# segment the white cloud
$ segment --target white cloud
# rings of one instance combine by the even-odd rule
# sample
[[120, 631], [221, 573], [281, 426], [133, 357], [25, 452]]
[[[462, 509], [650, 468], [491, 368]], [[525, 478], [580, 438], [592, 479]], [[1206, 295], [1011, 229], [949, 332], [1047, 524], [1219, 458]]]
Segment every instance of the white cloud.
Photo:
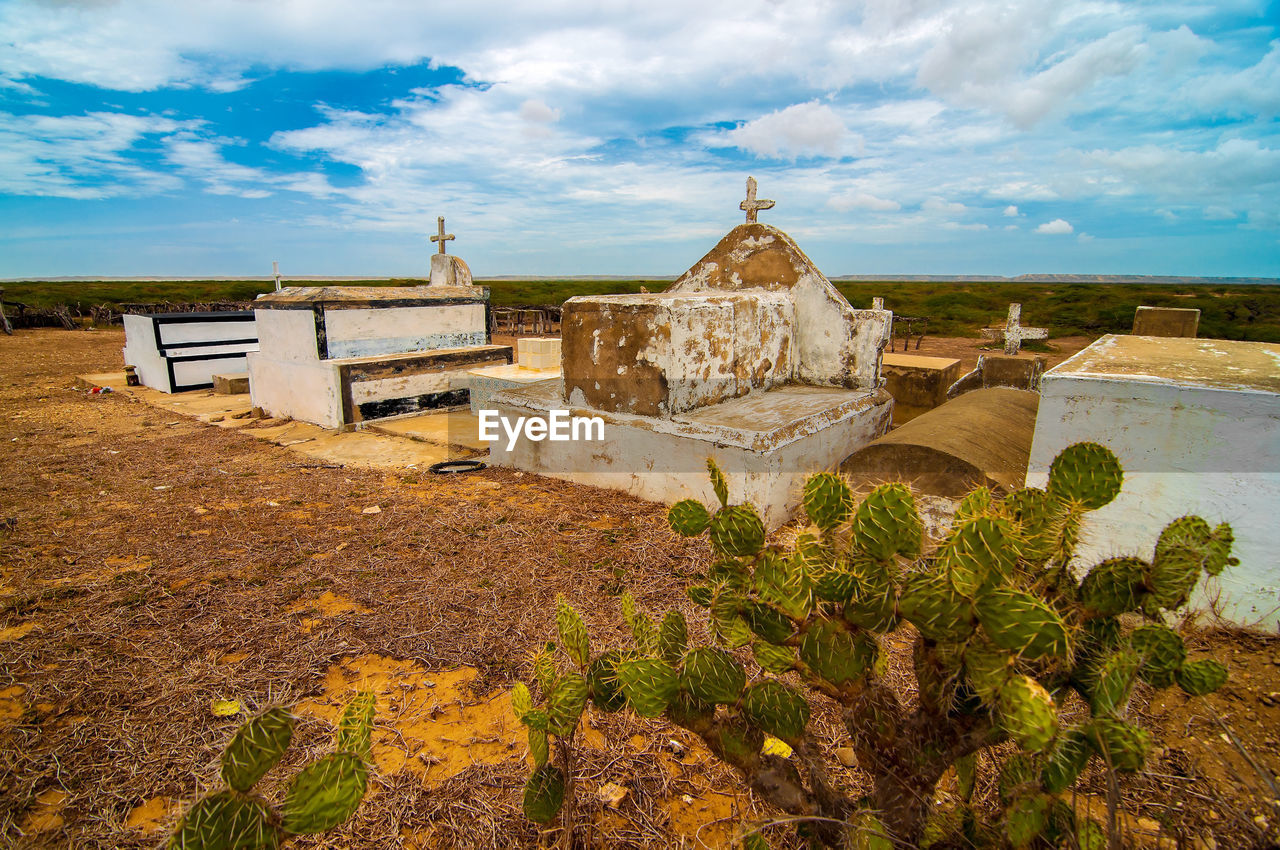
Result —
[[809, 102], [790, 106], [745, 123], [723, 135], [727, 142], [741, 149], [763, 156], [792, 158], [818, 155], [837, 158], [844, 153], [851, 139], [856, 147], [857, 143], [837, 114], [829, 105]]
[[1192, 98], [1198, 106], [1211, 114], [1224, 114], [1234, 116], [1256, 115], [1265, 118], [1273, 118], [1280, 114], [1280, 41], [1272, 43], [1271, 49], [1256, 65], [1231, 73], [1220, 73], [1202, 78], [1194, 84]]
[[847, 211], [855, 209], [860, 209], [879, 212], [896, 211], [901, 209], [901, 205], [895, 201], [878, 197], [867, 192], [853, 191], [838, 195], [833, 195], [828, 202], [828, 206], [839, 211]]
[[1062, 219], [1056, 219], [1049, 222], [1043, 223], [1035, 228], [1036, 233], [1055, 235], [1071, 234], [1074, 230], [1070, 223]]
[[1203, 216], [1206, 220], [1217, 221], [1231, 220], [1237, 218], [1237, 214], [1229, 207], [1218, 205], [1212, 205], [1204, 208], [1203, 212]]
[[1018, 217], [1020, 213], [1016, 205], [1009, 205], [1004, 208], [1003, 213], [1004, 217]]
[[559, 121], [561, 116], [561, 111], [550, 107], [543, 101], [536, 99], [527, 99], [520, 105], [519, 116], [526, 121], [536, 123], [553, 123]]
[[1089, 233], [1080, 232], [1077, 237], [1078, 242], [1084, 244], [1094, 241], [1095, 237]]
[[963, 215], [970, 211], [963, 203], [945, 201], [947, 200], [935, 196], [927, 199], [921, 205], [921, 209], [926, 212], [934, 213], [946, 216], [954, 216]]

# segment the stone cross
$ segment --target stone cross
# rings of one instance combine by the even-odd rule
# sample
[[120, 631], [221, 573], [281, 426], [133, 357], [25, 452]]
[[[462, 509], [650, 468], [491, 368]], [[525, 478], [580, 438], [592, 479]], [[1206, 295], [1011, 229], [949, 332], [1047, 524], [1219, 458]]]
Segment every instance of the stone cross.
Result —
[[452, 234], [445, 234], [444, 217], [438, 217], [438, 234], [430, 237], [430, 242], [438, 242], [438, 254], [447, 254], [446, 249], [445, 242], [457, 238]]
[[1005, 355], [1018, 355], [1023, 340], [1043, 339], [1047, 338], [1048, 331], [1046, 328], [1024, 327], [1020, 325], [1021, 303], [1010, 303], [1006, 325], [1003, 331], [1004, 351]]
[[753, 177], [748, 177], [746, 184], [747, 195], [746, 200], [740, 203], [740, 209], [746, 211], [746, 223], [753, 223], [757, 222], [757, 214], [759, 210], [770, 209], [776, 204], [773, 200], [764, 199], [756, 200], [757, 182]]
[[873, 297], [872, 302], [872, 310], [884, 310], [884, 301], [883, 297]]
[[278, 261], [273, 261], [273, 272], [275, 288], [276, 291], [280, 291], [282, 287]]

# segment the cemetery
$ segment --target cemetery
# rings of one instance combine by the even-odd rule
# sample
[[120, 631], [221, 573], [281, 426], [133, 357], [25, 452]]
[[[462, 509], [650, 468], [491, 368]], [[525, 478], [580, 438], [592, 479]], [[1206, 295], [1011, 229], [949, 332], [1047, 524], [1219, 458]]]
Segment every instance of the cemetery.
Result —
[[[772, 206], [749, 179], [741, 221], [661, 290], [568, 297], [549, 318], [494, 322], [494, 287], [476, 283], [439, 218], [425, 285], [284, 286], [254, 298], [251, 310], [125, 315], [122, 329], [17, 331], [0, 339], [6, 486], [0, 501], [0, 768], [0, 834], [18, 846], [153, 847], [205, 824], [239, 823], [219, 807], [261, 793], [272, 840], [341, 847], [1105, 847], [1266, 847], [1280, 835], [1280, 571], [1274, 510], [1280, 498], [1280, 343], [1204, 337], [1199, 310], [1131, 304], [1132, 332], [1060, 336], [1052, 312], [1011, 299], [970, 336], [941, 337], [945, 315], [896, 322], [893, 295], [847, 296], [785, 231], [757, 219]], [[327, 803], [311, 807], [293, 777], [323, 777]], [[570, 420], [600, 424], [580, 439], [543, 439]], [[479, 425], [496, 417], [521, 426], [484, 440]]]

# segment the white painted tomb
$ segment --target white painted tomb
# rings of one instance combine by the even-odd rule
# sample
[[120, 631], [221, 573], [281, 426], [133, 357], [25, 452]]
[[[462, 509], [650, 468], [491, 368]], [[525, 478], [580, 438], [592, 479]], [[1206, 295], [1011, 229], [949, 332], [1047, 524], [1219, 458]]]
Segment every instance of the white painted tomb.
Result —
[[492, 396], [498, 391], [548, 380], [560, 379], [561, 339], [553, 337], [527, 337], [516, 339], [516, 363], [481, 367], [469, 370], [467, 376], [471, 414], [478, 415], [480, 410], [491, 407]]
[[1186, 514], [1199, 514], [1212, 525], [1230, 522], [1235, 536], [1233, 555], [1241, 561], [1202, 588], [1192, 605], [1219, 611], [1229, 622], [1274, 631], [1280, 619], [1280, 395], [1280, 345], [1208, 339], [1107, 335], [1044, 375], [1027, 477], [1028, 486], [1044, 486], [1051, 461], [1066, 446], [1079, 441], [1098, 442], [1116, 454], [1124, 470], [1124, 485], [1118, 499], [1089, 515], [1077, 562], [1084, 568], [1106, 557], [1130, 553], [1149, 558], [1160, 531], [1170, 520]]
[[125, 364], [134, 366], [142, 385], [168, 393], [213, 387], [213, 374], [246, 371], [246, 355], [259, 347], [254, 313], [246, 311], [167, 313], [122, 316], [127, 339], [123, 354]]
[[261, 340], [260, 351], [248, 358], [252, 403], [272, 416], [293, 418], [331, 428], [350, 426], [372, 419], [468, 404], [464, 373], [475, 366], [503, 364], [511, 362], [511, 347], [489, 345], [487, 317], [489, 291], [482, 287], [427, 286], [423, 287], [290, 287], [259, 297], [254, 303]]
[[668, 504], [689, 497], [715, 504], [705, 466], [713, 457], [729, 477], [733, 500], [753, 503], [770, 529], [784, 523], [798, 506], [805, 475], [834, 468], [854, 450], [888, 430], [893, 403], [880, 378], [881, 355], [889, 337], [893, 314], [883, 310], [855, 310], [784, 232], [755, 221], [756, 210], [772, 207], [772, 201], [756, 201], [752, 179], [743, 207], [748, 218], [663, 293], [572, 298], [563, 305], [562, 379], [496, 392], [491, 404], [505, 420], [551, 422], [558, 411], [603, 422], [603, 440], [567, 441], [504, 436], [490, 443], [491, 462], [577, 482], [620, 490]]

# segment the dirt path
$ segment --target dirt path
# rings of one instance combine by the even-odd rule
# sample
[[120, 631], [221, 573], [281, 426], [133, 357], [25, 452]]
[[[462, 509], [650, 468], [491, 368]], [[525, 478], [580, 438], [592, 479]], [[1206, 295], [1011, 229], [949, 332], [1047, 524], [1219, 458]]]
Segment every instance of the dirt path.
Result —
[[[594, 638], [620, 643], [619, 592], [626, 587], [650, 610], [683, 609], [701, 639], [703, 620], [682, 589], [707, 563], [705, 544], [676, 537], [666, 529], [664, 508], [616, 494], [493, 469], [463, 478], [328, 467], [238, 433], [204, 425], [114, 395], [91, 396], [74, 386], [73, 375], [119, 367], [120, 332], [22, 331], [0, 339], [0, 710], [0, 844], [19, 847], [136, 848], [156, 846], [180, 807], [215, 780], [217, 755], [241, 718], [214, 717], [213, 699], [238, 700], [249, 713], [274, 702], [295, 705], [303, 719], [286, 763], [267, 784], [272, 795], [300, 764], [329, 745], [329, 718], [356, 687], [372, 687], [380, 694], [374, 791], [352, 821], [323, 842], [302, 840], [298, 847], [535, 847], [540, 835], [519, 813], [525, 746], [504, 702], [513, 681], [530, 677], [529, 654], [554, 632], [554, 600], [562, 592], [580, 609]], [[1209, 636], [1205, 645], [1229, 654], [1241, 676], [1221, 696], [1192, 704], [1172, 696], [1149, 711], [1174, 736], [1152, 773], [1125, 787], [1126, 802], [1183, 835], [1211, 831], [1232, 848], [1262, 834], [1251, 819], [1264, 814], [1263, 785], [1216, 725], [1223, 719], [1265, 771], [1276, 772], [1280, 708], [1259, 698], [1280, 689], [1280, 652], [1275, 643]], [[591, 847], [725, 846], [735, 821], [769, 816], [728, 772], [679, 729], [622, 715], [592, 715], [585, 737], [579, 835]], [[616, 810], [596, 794], [610, 782], [628, 792]], [[860, 788], [861, 777], [851, 769], [834, 777], [846, 789]]]

